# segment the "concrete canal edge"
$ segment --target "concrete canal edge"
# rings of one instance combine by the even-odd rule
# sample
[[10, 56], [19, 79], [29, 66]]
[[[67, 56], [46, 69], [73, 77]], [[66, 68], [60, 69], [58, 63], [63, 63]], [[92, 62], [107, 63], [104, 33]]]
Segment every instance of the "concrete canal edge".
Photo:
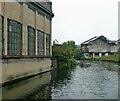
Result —
[[26, 76], [16, 79], [12, 80], [2, 83], [2, 86], [0, 86], [0, 87], [4, 87], [5, 86], [19, 82], [33, 77], [41, 74], [46, 73], [57, 69], [51, 69], [49, 70], [44, 72], [28, 75], [30, 76]]
[[92, 61], [96, 61], [109, 62], [120, 63], [120, 62], [109, 60], [103, 60], [91, 59], [83, 59], [83, 62], [85, 60]]
[[20, 81], [22, 81], [35, 76], [48, 72], [52, 71], [53, 70], [57, 69], [57, 60], [51, 60], [51, 58], [33, 58], [35, 59], [31, 58], [32, 59], [28, 58], [29, 59], [25, 58], [27, 59], [6, 59], [2, 60], [2, 84], [0, 84], [0, 87], [3, 87], [11, 84], [16, 83]]

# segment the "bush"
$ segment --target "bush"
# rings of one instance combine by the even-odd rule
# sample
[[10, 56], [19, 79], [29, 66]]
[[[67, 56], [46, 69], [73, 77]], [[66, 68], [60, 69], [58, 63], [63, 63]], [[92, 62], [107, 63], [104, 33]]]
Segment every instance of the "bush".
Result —
[[85, 60], [85, 59], [82, 54], [81, 51], [81, 49], [75, 49], [74, 51], [74, 55], [75, 59], [80, 60]]
[[58, 45], [53, 45], [53, 59], [59, 60], [58, 61], [58, 67], [62, 68], [67, 67], [73, 66], [75, 63], [74, 55], [75, 43], [74, 41], [69, 41], [62, 44], [63, 45], [59, 45], [57, 46]]

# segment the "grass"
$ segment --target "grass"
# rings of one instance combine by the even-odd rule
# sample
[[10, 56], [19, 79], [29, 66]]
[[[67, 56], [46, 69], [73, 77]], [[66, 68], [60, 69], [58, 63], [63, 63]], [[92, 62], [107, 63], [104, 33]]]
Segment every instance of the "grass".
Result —
[[86, 59], [93, 60], [105, 60], [109, 61], [120, 62], [120, 53], [116, 53], [113, 55], [109, 55], [106, 57], [107, 56], [103, 56], [100, 58], [90, 57]]

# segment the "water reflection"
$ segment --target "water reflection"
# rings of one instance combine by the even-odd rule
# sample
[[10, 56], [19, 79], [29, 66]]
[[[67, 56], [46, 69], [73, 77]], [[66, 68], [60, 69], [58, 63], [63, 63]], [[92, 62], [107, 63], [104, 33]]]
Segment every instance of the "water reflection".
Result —
[[104, 62], [93, 62], [85, 61], [81, 61], [74, 67], [68, 68], [60, 70], [55, 70], [51, 72], [46, 73], [39, 76], [34, 77], [28, 80], [23, 81], [19, 83], [5, 87], [3, 87], [3, 97], [4, 99], [9, 98], [13, 98], [13, 99], [17, 98], [28, 99], [117, 99], [118, 97], [118, 70], [120, 67], [116, 64]]
[[3, 94], [2, 98], [5, 99], [19, 99], [20, 97], [20, 99], [24, 97], [24, 96], [29, 94], [30, 93], [35, 91], [38, 87], [42, 85], [47, 84], [49, 83], [51, 79], [51, 75], [49, 71], [48, 73], [37, 76], [27, 80], [22, 81], [18, 83], [13, 84], [2, 88], [2, 94]]

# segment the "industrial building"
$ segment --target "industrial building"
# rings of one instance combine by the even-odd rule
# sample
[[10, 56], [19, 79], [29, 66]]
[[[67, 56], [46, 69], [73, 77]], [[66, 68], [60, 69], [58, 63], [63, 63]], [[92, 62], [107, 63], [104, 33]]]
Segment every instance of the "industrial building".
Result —
[[118, 52], [118, 48], [119, 40], [115, 41], [110, 40], [105, 37], [102, 35], [100, 36], [96, 36], [82, 43], [81, 44], [81, 49], [84, 56], [85, 57], [102, 57], [103, 55], [108, 56], [109, 54], [113, 54]]
[[2, 59], [2, 77], [3, 83], [14, 79], [20, 78], [24, 76], [32, 75], [50, 70], [52, 53], [52, 47], [51, 43], [52, 35], [52, 19], [54, 15], [52, 11], [52, 2], [48, 1], [49, 2], [36, 2], [38, 1], [32, 2], [17, 2], [19, 1], [11, 2], [2, 2], [1, 0], [0, 5], [0, 56]]

